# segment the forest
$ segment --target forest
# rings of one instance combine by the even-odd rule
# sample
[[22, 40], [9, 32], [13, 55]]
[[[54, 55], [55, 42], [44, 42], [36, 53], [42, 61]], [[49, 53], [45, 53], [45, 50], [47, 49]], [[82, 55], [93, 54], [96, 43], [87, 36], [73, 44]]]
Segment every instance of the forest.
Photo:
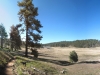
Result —
[[96, 47], [100, 46], [100, 41], [96, 39], [87, 39], [85, 40], [81, 40], [69, 41], [65, 41], [55, 42], [44, 44], [42, 45], [45, 46], [58, 47], [72, 47], [85, 48]]

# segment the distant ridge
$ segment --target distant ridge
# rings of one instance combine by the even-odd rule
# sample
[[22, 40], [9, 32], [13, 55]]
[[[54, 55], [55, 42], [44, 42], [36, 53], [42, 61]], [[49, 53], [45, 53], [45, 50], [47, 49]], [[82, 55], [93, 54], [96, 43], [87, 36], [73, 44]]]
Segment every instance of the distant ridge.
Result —
[[56, 47], [67, 47], [71, 46], [75, 47], [84, 48], [96, 47], [100, 46], [100, 40], [94, 39], [84, 39], [86, 40], [81, 40], [69, 41], [65, 41], [53, 42], [45, 44], [43, 44], [43, 46], [47, 46]]

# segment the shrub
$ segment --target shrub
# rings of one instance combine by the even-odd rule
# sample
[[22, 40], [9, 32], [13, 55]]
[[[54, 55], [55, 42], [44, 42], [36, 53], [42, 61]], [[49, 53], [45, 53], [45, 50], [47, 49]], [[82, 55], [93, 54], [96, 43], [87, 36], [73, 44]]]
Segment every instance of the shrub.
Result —
[[77, 62], [78, 60], [78, 56], [76, 52], [75, 51], [71, 51], [73, 52], [70, 52], [70, 57], [69, 55], [70, 62]]
[[38, 58], [38, 53], [37, 49], [31, 49], [32, 53], [32, 56], [33, 54], [35, 58]]

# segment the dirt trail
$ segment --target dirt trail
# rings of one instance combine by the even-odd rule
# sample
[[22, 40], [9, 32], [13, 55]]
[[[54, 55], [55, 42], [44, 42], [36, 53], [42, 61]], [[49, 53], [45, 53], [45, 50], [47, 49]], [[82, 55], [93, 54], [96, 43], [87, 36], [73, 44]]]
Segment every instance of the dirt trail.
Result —
[[13, 61], [10, 61], [7, 65], [5, 73], [7, 75], [13, 75], [13, 69], [14, 61], [16, 60], [11, 60]]

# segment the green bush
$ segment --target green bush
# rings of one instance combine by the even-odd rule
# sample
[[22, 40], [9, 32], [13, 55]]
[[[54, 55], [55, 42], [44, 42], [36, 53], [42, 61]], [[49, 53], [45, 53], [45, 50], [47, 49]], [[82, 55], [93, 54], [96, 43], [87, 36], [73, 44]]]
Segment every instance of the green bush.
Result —
[[70, 52], [70, 57], [69, 55], [70, 62], [73, 62], [71, 63], [76, 62], [78, 61], [78, 56], [76, 52], [75, 51], [71, 51], [73, 52]]
[[38, 58], [38, 53], [37, 49], [31, 49], [32, 53], [32, 56], [33, 54], [35, 58]]

